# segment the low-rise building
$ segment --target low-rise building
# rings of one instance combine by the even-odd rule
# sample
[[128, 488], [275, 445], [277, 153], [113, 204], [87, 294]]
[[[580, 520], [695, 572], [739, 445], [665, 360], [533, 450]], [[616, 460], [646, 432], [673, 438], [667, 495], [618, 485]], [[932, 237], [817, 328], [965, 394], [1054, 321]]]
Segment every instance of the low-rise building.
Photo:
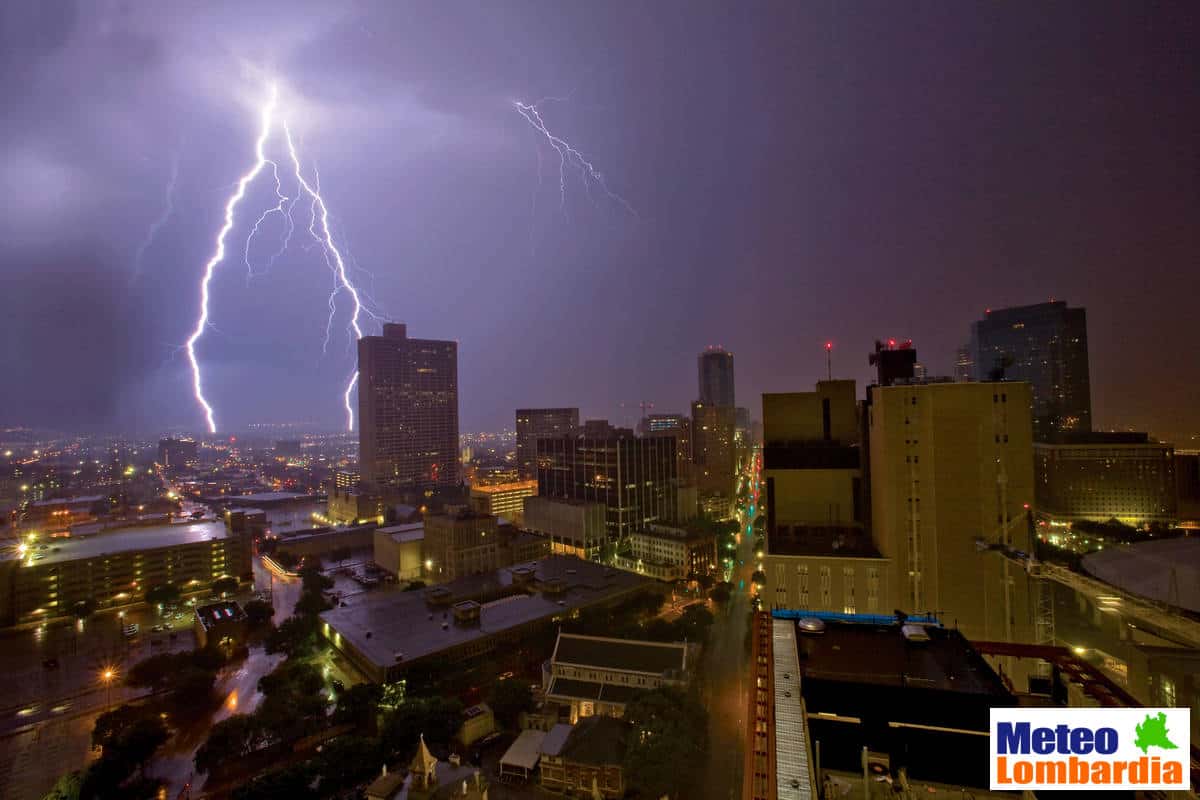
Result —
[[767, 548], [761, 560], [765, 583], [762, 592], [763, 602], [767, 608], [789, 608], [846, 613], [883, 613], [892, 609], [888, 583], [889, 561], [881, 556], [864, 529], [851, 524], [826, 526], [794, 524], [776, 526], [767, 539]]
[[645, 530], [633, 533], [630, 538], [628, 555], [637, 563], [675, 566], [681, 570], [681, 576], [709, 574], [717, 568], [717, 543], [715, 534], [706, 534], [685, 529], [650, 524]]
[[423, 569], [423, 550], [424, 526], [422, 522], [416, 522], [399, 525], [376, 528], [373, 535], [373, 560], [380, 567], [396, 577], [400, 581], [420, 580]]
[[623, 765], [629, 726], [624, 721], [609, 717], [591, 717], [580, 721], [572, 727], [559, 747], [549, 734], [543, 744], [540, 761], [540, 782], [545, 789], [573, 796], [591, 796], [595, 786], [604, 798], [620, 798], [625, 796]]
[[518, 524], [522, 523], [525, 498], [536, 496], [538, 487], [536, 479], [516, 482], [471, 486], [470, 495], [473, 508], [477, 513], [501, 517]]
[[414, 591], [383, 591], [369, 594], [359, 602], [321, 613], [321, 633], [369, 679], [381, 683], [399, 680], [407, 668], [435, 659], [450, 664], [497, 657], [497, 653], [509, 652], [528, 636], [544, 633], [572, 613], [585, 608], [612, 606], [631, 596], [652, 590], [653, 582], [643, 577], [571, 557], [551, 556], [536, 562], [505, 568]]
[[196, 607], [193, 624], [198, 649], [210, 646], [221, 647], [234, 647], [245, 643], [248, 626], [248, 619], [246, 613], [238, 603], [233, 601], [227, 601]]
[[637, 693], [666, 686], [686, 685], [691, 667], [689, 645], [682, 643], [664, 643], [560, 633], [552, 656], [543, 678], [546, 701], [560, 709], [559, 716], [574, 724], [577, 720], [595, 715], [623, 717], [626, 706]]
[[593, 560], [599, 557], [607, 540], [606, 509], [604, 503], [534, 496], [524, 499], [524, 529], [549, 538], [552, 553], [574, 556]]
[[1154, 523], [1170, 525], [1178, 520], [1178, 488], [1176, 484], [1173, 445], [1153, 441], [1146, 433], [1057, 433], [1050, 441], [1034, 443], [1035, 508], [1040, 518], [1061, 522], [1089, 521], [1103, 523], [1114, 519], [1127, 525], [1138, 526]]
[[0, 624], [7, 625], [43, 620], [70, 615], [79, 603], [89, 603], [100, 609], [140, 602], [150, 588], [171, 583], [185, 592], [205, 586], [224, 576], [245, 577], [251, 573], [251, 538], [229, 530], [223, 522], [197, 522], [184, 524], [152, 525], [103, 532], [92, 536], [41, 538], [25, 541], [0, 555]]

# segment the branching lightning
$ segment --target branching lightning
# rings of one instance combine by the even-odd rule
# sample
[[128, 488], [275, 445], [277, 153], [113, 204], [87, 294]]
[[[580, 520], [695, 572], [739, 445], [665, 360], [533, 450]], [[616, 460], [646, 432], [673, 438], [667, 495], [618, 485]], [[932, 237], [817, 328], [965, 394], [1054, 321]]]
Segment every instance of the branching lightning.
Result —
[[[263, 211], [251, 227], [246, 239], [243, 256], [248, 272], [248, 280], [256, 275], [250, 261], [251, 243], [268, 217], [277, 213], [283, 218], [285, 229], [280, 247], [269, 259], [267, 269], [287, 250], [296, 227], [292, 213], [302, 193], [310, 198], [310, 221], [306, 230], [319, 247], [334, 278], [334, 287], [329, 297], [329, 313], [323, 350], [327, 348], [337, 307], [337, 297], [344, 292], [352, 299], [352, 310], [347, 329], [353, 342], [363, 336], [362, 319], [364, 315], [374, 321], [380, 320], [364, 300], [362, 292], [355, 284], [331, 229], [330, 214], [320, 189], [319, 177], [314, 166], [312, 181], [306, 178], [300, 157], [286, 119], [278, 121], [297, 186], [295, 197], [285, 193], [279, 164], [266, 155], [266, 146], [277, 123], [275, 117], [278, 101], [278, 89], [272, 85], [268, 99], [261, 111], [260, 128], [255, 147], [255, 162], [237, 181], [225, 205], [224, 222], [216, 235], [213, 254], [205, 265], [200, 287], [200, 312], [194, 329], [185, 346], [191, 368], [194, 396], [204, 413], [209, 433], [216, 433], [215, 410], [204, 395], [201, 367], [196, 352], [196, 345], [207, 329], [212, 327], [209, 317], [210, 284], [217, 266], [225, 259], [227, 238], [235, 223], [235, 213], [250, 184], [269, 166], [272, 172], [277, 203]], [[346, 414], [347, 430], [353, 430], [354, 416], [351, 399], [357, 384], [359, 374], [355, 370], [341, 395]]]
[[171, 160], [170, 176], [165, 191], [164, 206], [158, 217], [151, 224], [147, 231], [146, 235], [138, 247], [135, 255], [133, 281], [141, 275], [145, 255], [149, 247], [153, 243], [162, 227], [166, 224], [174, 212], [174, 198], [179, 172], [179, 153], [175, 152]]
[[[575, 168], [590, 199], [593, 185], [599, 188], [609, 199], [623, 207], [631, 216], [638, 217], [637, 213], [625, 198], [609, 189], [603, 175], [590, 160], [565, 140], [551, 132], [543, 120], [539, 107], [542, 101], [528, 104], [513, 100], [513, 107], [537, 132], [543, 136], [559, 156], [559, 174], [560, 210], [566, 214], [567, 174], [570, 168]], [[539, 162], [539, 182], [540, 178], [540, 160]]]

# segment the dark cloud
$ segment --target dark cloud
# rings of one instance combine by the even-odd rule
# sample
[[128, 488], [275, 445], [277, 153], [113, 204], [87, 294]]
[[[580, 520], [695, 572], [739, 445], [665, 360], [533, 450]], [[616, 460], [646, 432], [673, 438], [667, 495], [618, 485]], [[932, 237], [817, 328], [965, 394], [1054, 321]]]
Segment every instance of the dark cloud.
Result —
[[[1055, 4], [1033, 7], [915, 4], [490, 3], [54, 3], [9, 3], [0, 10], [5, 121], [0, 128], [0, 191], [13, 200], [0, 218], [0, 261], [9, 316], [1, 324], [7, 373], [23, 376], [2, 396], [4, 420], [143, 427], [199, 424], [181, 359], [170, 357], [196, 318], [196, 284], [231, 184], [251, 160], [256, 113], [268, 80], [279, 80], [306, 162], [317, 166], [343, 241], [368, 271], [378, 305], [417, 334], [460, 340], [463, 428], [499, 427], [520, 404], [580, 404], [588, 415], [621, 417], [620, 403], [684, 409], [694, 393], [694, 352], [721, 343], [736, 352], [739, 399], [754, 408], [759, 392], [804, 387], [823, 373], [821, 342], [833, 338], [837, 372], [866, 380], [865, 354], [876, 335], [911, 336], [933, 371], [944, 371], [982, 308], [1061, 297], [1089, 307], [1096, 417], [1103, 424], [1144, 426], [1173, 437], [1199, 428], [1189, 319], [1197, 292], [1200, 54], [1195, 5]], [[214, 284], [214, 327], [200, 347], [225, 425], [286, 416], [338, 423], [337, 388], [351, 367], [339, 320], [333, 347], [321, 352], [330, 275], [318, 252], [298, 246], [248, 287], [240, 251], [249, 225], [272, 196], [266, 181], [253, 186]], [[546, 106], [546, 121], [586, 152], [639, 215], [591, 199], [575, 180], [560, 212], [555, 155], [512, 109], [511, 100], [569, 96]], [[95, 346], [113, 349], [111, 371], [78, 364], [88, 390], [44, 401], [41, 384], [68, 380], [42, 363], [70, 360], [80, 345], [73, 320], [89, 320]], [[177, 209], [147, 253], [144, 274], [133, 279], [133, 255], [162, 208], [165, 181], [178, 157]], [[260, 269], [279, 230], [271, 230], [251, 259]], [[29, 309], [54, 308], [61, 324], [47, 325]]]

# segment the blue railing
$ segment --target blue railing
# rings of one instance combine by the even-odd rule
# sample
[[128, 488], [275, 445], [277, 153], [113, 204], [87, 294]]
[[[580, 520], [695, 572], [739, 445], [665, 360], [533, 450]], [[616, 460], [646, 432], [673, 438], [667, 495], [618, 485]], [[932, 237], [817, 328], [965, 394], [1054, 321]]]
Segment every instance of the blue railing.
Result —
[[[818, 619], [828, 622], [849, 622], [862, 624], [889, 625], [899, 624], [900, 620], [896, 615], [868, 614], [854, 614], [826, 611], [814, 611], [791, 609], [777, 609], [771, 611], [772, 617], [778, 619], [796, 620], [801, 619]], [[933, 615], [910, 615], [905, 618], [905, 623], [941, 625], [940, 621]]]

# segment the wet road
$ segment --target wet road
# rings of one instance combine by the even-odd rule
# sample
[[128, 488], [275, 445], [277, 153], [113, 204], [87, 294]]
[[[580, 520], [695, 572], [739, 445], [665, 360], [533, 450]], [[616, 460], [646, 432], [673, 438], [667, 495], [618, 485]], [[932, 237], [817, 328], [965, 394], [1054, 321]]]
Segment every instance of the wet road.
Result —
[[710, 755], [703, 784], [703, 797], [707, 800], [734, 800], [740, 796], [743, 765], [744, 726], [748, 700], [746, 682], [749, 652], [745, 641], [749, 628], [752, 592], [751, 577], [755, 567], [752, 535], [746, 535], [747, 526], [752, 525], [752, 518], [747, 514], [739, 517], [741, 534], [730, 579], [733, 584], [733, 595], [726, 608], [717, 612], [703, 661], [704, 695], [709, 715], [709, 741]]

